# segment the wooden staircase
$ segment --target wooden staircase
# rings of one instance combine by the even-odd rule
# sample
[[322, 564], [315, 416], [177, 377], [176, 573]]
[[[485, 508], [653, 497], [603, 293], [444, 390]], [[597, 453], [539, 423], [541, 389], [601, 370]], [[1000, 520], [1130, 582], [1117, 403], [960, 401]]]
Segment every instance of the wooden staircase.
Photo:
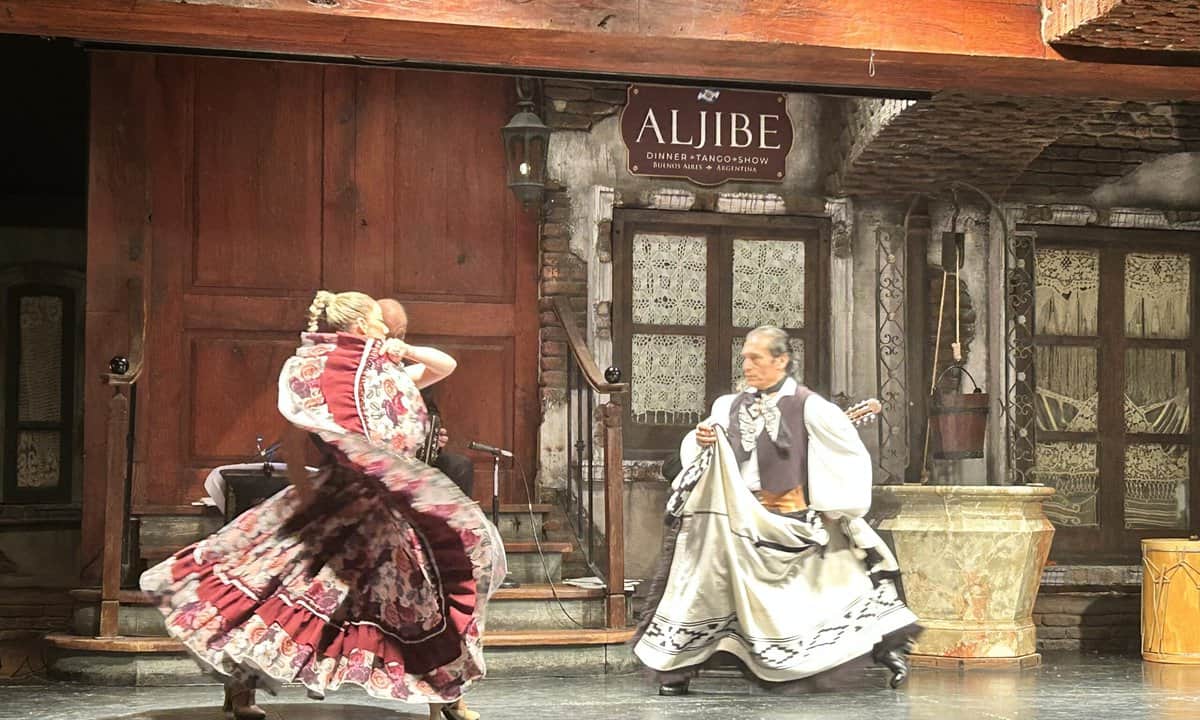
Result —
[[[534, 505], [532, 516], [527, 505], [501, 506], [501, 530], [505, 538], [510, 577], [520, 583], [519, 587], [498, 589], [489, 606], [484, 651], [490, 677], [591, 675], [632, 670], [632, 657], [627, 646], [632, 630], [606, 628], [606, 591], [602, 588], [582, 588], [562, 583], [564, 567], [583, 566], [573, 559], [575, 544], [559, 539], [563, 533], [546, 532], [547, 519], [560, 511], [552, 505]], [[99, 637], [101, 592], [97, 587], [70, 591], [74, 607], [70, 632], [50, 635], [47, 640], [52, 652], [47, 671], [55, 679], [105, 685], [175, 685], [213, 682], [201, 673], [179, 643], [167, 636], [161, 614], [141, 591], [121, 590], [118, 596], [120, 607], [116, 637]], [[148, 567], [221, 526], [221, 517], [198, 510], [188, 515], [140, 517], [141, 558]]]

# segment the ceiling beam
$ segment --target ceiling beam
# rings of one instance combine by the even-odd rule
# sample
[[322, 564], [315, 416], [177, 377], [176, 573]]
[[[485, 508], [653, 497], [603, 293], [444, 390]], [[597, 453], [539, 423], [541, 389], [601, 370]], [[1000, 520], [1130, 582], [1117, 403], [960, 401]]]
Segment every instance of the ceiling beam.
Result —
[[0, 0], [0, 33], [57, 36], [99, 42], [260, 53], [384, 60], [395, 64], [619, 78], [683, 80], [790, 88], [925, 93], [947, 91], [1150, 100], [1200, 99], [1200, 68], [1097, 64], [1066, 60], [1040, 40], [1039, 0], [933, 0], [889, 3], [886, 18], [867, 0], [813, 1], [798, 9], [791, 0], [757, 0], [753, 3], [677, 0], [595, 0], [582, 8], [573, 0], [526, 3], [467, 0], [430, 5], [354, 0], [7, 0]]

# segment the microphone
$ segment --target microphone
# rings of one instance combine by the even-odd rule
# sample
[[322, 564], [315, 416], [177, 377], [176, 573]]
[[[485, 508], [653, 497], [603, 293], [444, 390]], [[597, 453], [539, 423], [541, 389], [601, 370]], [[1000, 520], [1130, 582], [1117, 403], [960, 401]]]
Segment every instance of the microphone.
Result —
[[468, 445], [469, 449], [481, 451], [493, 454], [494, 455], [512, 458], [513, 456], [512, 452], [475, 441], [473, 441]]

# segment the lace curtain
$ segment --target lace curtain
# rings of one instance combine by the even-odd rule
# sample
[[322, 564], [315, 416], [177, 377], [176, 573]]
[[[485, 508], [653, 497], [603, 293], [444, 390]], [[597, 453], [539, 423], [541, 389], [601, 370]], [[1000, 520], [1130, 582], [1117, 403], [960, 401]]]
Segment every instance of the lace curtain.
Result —
[[1036, 364], [1037, 426], [1039, 430], [1088, 432], [1097, 430], [1098, 387], [1097, 382], [1097, 350], [1089, 347], [1043, 346], [1036, 349]]
[[[18, 423], [57, 423], [62, 421], [63, 300], [56, 296], [25, 296], [20, 298], [19, 311], [20, 352], [18, 370]], [[22, 430], [17, 433], [16, 478], [18, 487], [37, 488], [57, 486], [60, 482], [61, 434], [54, 430]]]
[[732, 315], [734, 327], [751, 328], [766, 324], [788, 329], [803, 329], [805, 320], [805, 243], [783, 240], [758, 240], [734, 239], [733, 244], [733, 276]]
[[705, 336], [634, 334], [632, 339], [633, 355], [633, 376], [636, 380], [631, 387], [631, 410], [634, 421], [640, 424], [690, 425], [697, 423], [707, 415], [705, 404], [706, 366], [706, 340]]
[[1133, 348], [1126, 351], [1125, 376], [1124, 417], [1127, 431], [1133, 433], [1182, 434], [1190, 431], [1190, 385], [1188, 375], [1187, 351], [1163, 349]]
[[1099, 285], [1099, 254], [1090, 251], [1067, 249], [1047, 248], [1037, 250], [1035, 256], [1035, 331], [1039, 334], [1053, 335], [1094, 336], [1097, 332]]
[[1125, 525], [1126, 529], [1153, 528], [1188, 529], [1187, 496], [1189, 473], [1189, 450], [1186, 446], [1155, 444], [1135, 444], [1127, 447], [1125, 455], [1125, 498], [1124, 507]]
[[707, 264], [707, 246], [705, 237], [680, 236], [660, 234], [640, 233], [634, 237], [632, 260], [633, 277], [632, 286], [632, 316], [634, 324], [703, 326], [706, 322]]
[[1148, 254], [1130, 253], [1125, 260], [1125, 328], [1128, 337], [1147, 338], [1187, 338], [1190, 334], [1190, 256], [1177, 254]]
[[1097, 445], [1090, 443], [1055, 442], [1037, 444], [1035, 466], [1033, 473], [1034, 481], [1056, 489], [1056, 493], [1044, 503], [1046, 515], [1057, 525], [1075, 527], [1098, 526], [1097, 505], [1099, 469], [1097, 462]]

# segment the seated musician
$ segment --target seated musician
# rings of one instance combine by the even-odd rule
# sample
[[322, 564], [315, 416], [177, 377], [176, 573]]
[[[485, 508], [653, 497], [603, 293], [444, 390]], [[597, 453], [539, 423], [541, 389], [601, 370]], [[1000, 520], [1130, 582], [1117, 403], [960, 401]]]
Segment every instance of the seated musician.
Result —
[[[440, 415], [430, 391], [430, 386], [449, 375], [457, 364], [449, 355], [432, 348], [410, 346], [406, 360], [410, 361], [409, 372], [420, 391], [430, 415]], [[441, 451], [433, 465], [453, 481], [468, 497], [472, 496], [474, 468], [470, 458], [462, 454], [443, 451], [450, 438], [445, 428], [440, 428], [436, 444]], [[385, 323], [389, 330], [389, 337], [403, 341], [407, 333], [408, 319], [406, 311], [402, 304], [395, 300], [386, 298], [379, 301]]]

